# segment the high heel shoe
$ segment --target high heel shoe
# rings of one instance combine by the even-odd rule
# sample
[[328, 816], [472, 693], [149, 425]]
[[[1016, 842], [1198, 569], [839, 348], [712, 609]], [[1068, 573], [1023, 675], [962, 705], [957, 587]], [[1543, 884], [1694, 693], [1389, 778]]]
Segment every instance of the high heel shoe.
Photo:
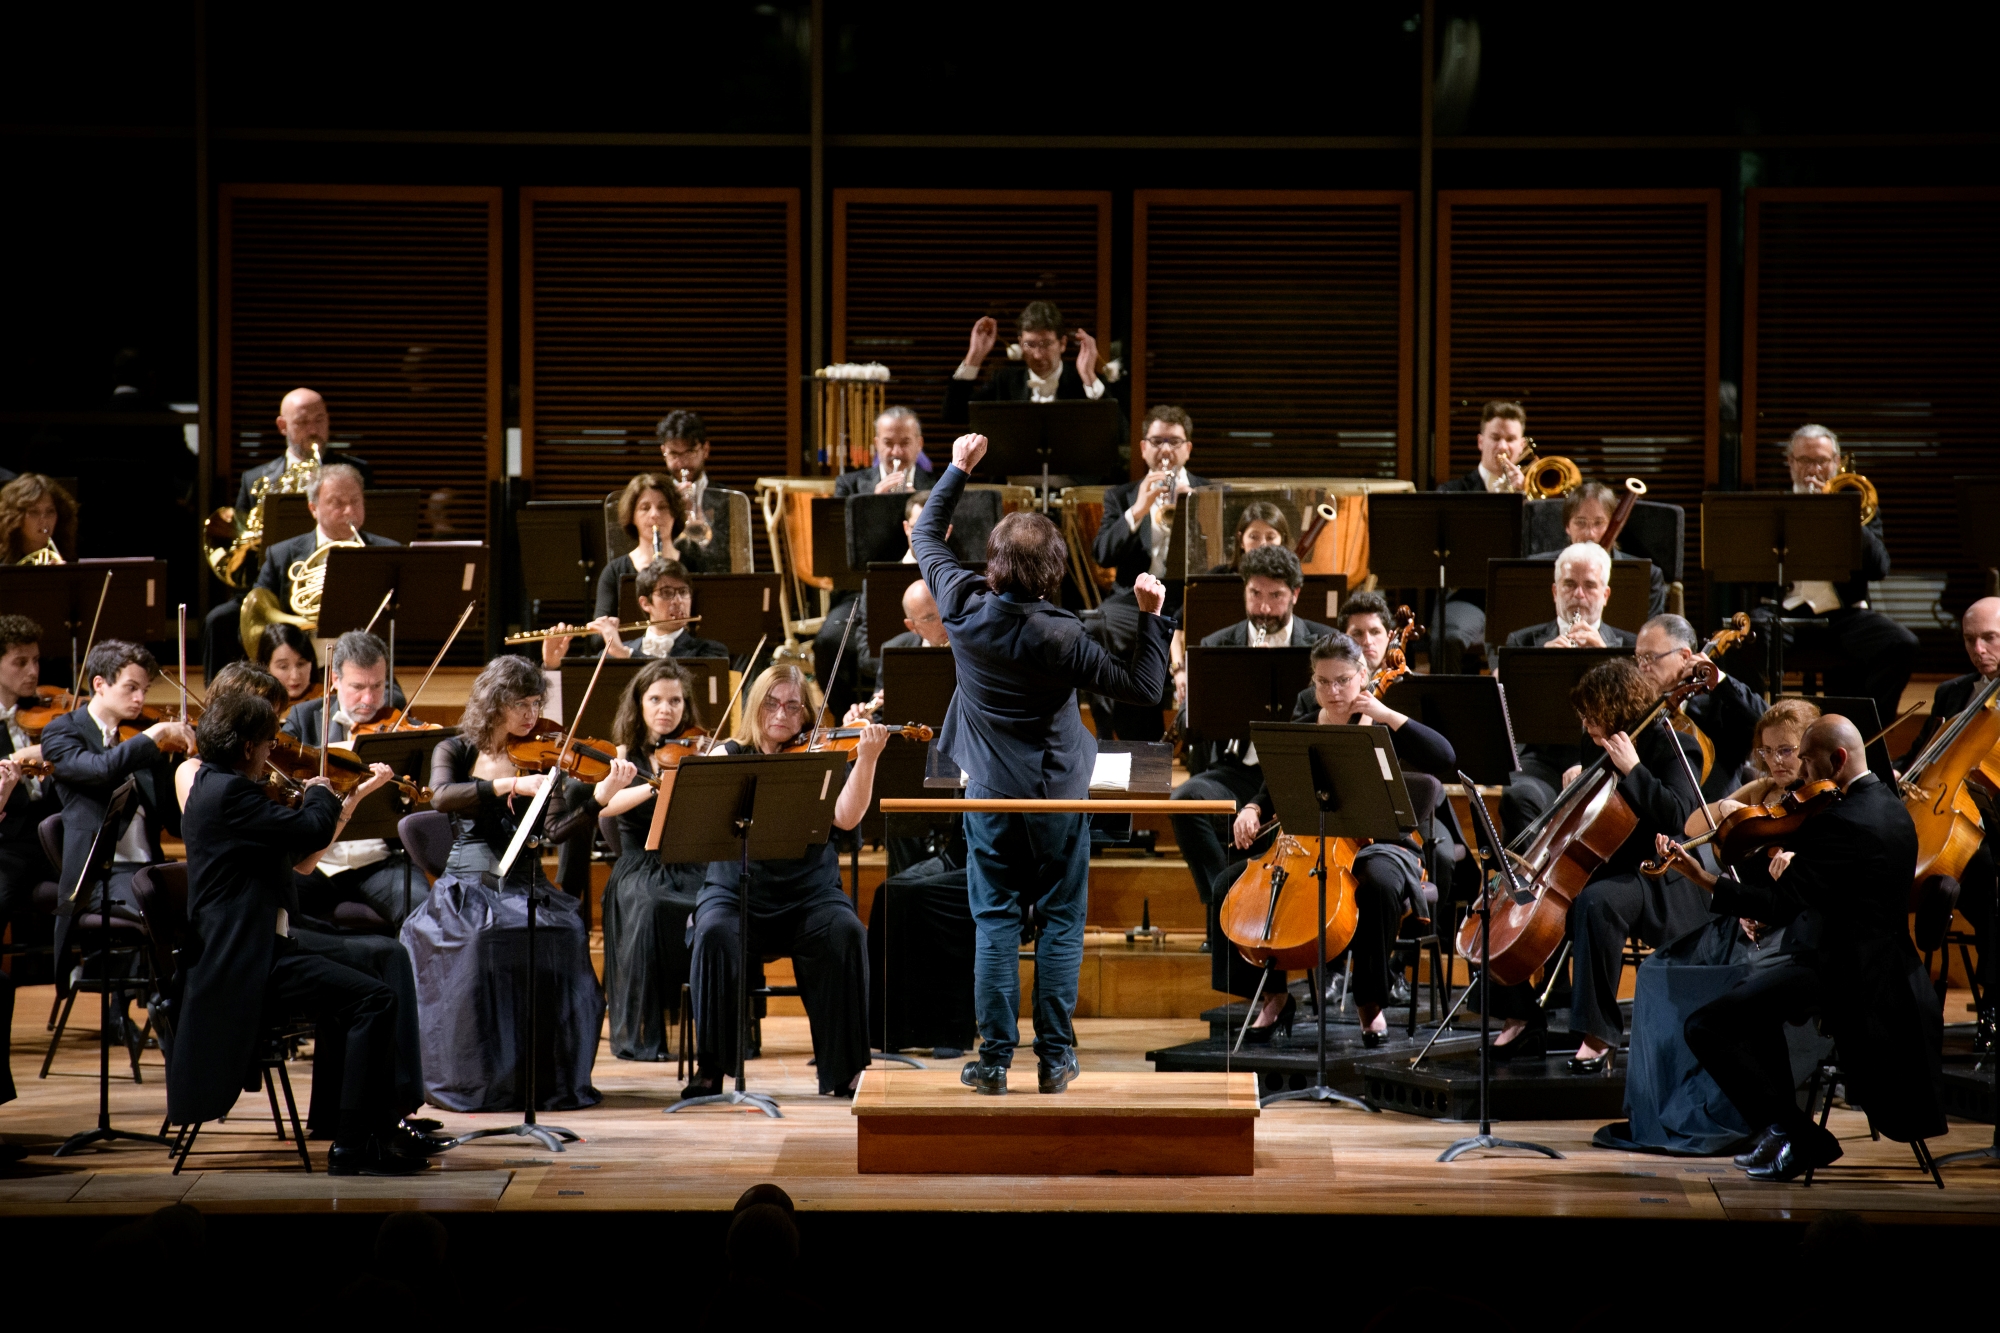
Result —
[[1292, 1034], [1298, 1007], [1296, 994], [1288, 994], [1284, 1005], [1275, 1021], [1270, 1024], [1249, 1026], [1244, 1033], [1244, 1041], [1249, 1044], [1269, 1044], [1277, 1033], [1289, 1038]]
[[1387, 1030], [1377, 1031], [1371, 1028], [1362, 1028], [1360, 1034], [1364, 1048], [1373, 1049], [1381, 1047], [1388, 1039]]
[[1566, 1072], [1575, 1076], [1608, 1075], [1615, 1070], [1616, 1048], [1608, 1048], [1597, 1057], [1588, 1059], [1572, 1056], [1565, 1063]]
[[1540, 1027], [1531, 1027], [1521, 1031], [1510, 1043], [1491, 1045], [1492, 1058], [1502, 1062], [1518, 1059], [1540, 1059], [1547, 1055], [1547, 1030]]

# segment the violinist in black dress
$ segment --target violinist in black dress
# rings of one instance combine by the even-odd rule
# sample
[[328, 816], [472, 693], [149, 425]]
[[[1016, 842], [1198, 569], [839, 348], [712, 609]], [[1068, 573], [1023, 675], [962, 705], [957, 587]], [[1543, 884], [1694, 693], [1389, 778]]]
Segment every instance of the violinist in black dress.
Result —
[[[866, 929], [840, 884], [837, 851], [830, 839], [798, 858], [750, 862], [749, 955], [781, 954], [792, 959], [810, 1024], [820, 1093], [848, 1097], [870, 1061]], [[744, 952], [739, 937], [738, 860], [711, 862], [697, 900], [692, 941], [692, 981], [696, 1027], [697, 1073], [682, 1092], [686, 1099], [720, 1092], [724, 1071], [736, 1067], [738, 963]], [[734, 738], [718, 748], [718, 753], [777, 753], [804, 736], [819, 706], [815, 689], [798, 666], [784, 662], [764, 670], [749, 690]], [[886, 727], [867, 723], [863, 729], [835, 807], [835, 827], [856, 828], [869, 808], [877, 759], [889, 736]]]

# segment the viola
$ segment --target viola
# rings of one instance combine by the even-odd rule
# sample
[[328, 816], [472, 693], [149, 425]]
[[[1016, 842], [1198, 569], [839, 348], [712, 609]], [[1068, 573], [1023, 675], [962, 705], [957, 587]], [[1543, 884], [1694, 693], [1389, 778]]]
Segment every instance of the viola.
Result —
[[[1774, 803], [1744, 806], [1725, 815], [1711, 831], [1678, 844], [1687, 851], [1712, 842], [1719, 862], [1725, 866], [1737, 866], [1759, 851], [1797, 833], [1812, 818], [1832, 806], [1843, 795], [1837, 783], [1825, 779], [1808, 782], [1786, 792]], [[1641, 864], [1640, 871], [1650, 877], [1663, 876], [1670, 868], [1670, 862], [1657, 856]]]
[[[851, 752], [857, 747], [864, 733], [863, 726], [830, 728], [816, 732], [808, 729], [780, 748], [777, 753], [826, 752], [832, 751]], [[933, 739], [934, 731], [928, 725], [910, 723], [889, 727], [891, 734], [908, 740], [926, 743]]]
[[[598, 739], [574, 737], [564, 749], [565, 727], [549, 719], [540, 719], [528, 736], [509, 740], [507, 747], [508, 758], [522, 771], [546, 773], [556, 769], [580, 781], [595, 784], [608, 775], [610, 766], [618, 757], [614, 743]], [[664, 772], [676, 769], [689, 754], [705, 752], [694, 737], [680, 737], [662, 743], [662, 749], [655, 751], [655, 767]], [[637, 775], [634, 780], [661, 791], [660, 776]], [[676, 747], [669, 762], [661, 762], [667, 755], [666, 747]]]
[[17, 710], [15, 721], [27, 732], [31, 739], [38, 740], [44, 728], [59, 717], [73, 711], [87, 702], [87, 698], [52, 685], [38, 686], [32, 705], [23, 699]]
[[[1512, 858], [1521, 887], [1518, 897], [1511, 888], [1496, 886], [1487, 891], [1486, 911], [1490, 913], [1490, 951], [1488, 969], [1495, 984], [1523, 984], [1552, 957], [1566, 935], [1569, 906], [1594, 875], [1638, 828], [1638, 816], [1616, 791], [1620, 776], [1607, 755], [1600, 755], [1503, 854]], [[1711, 689], [1720, 675], [1712, 662], [1700, 661], [1689, 678], [1666, 693], [1629, 733], [1636, 738], [1695, 695]], [[1467, 915], [1455, 942], [1459, 955], [1476, 964], [1481, 956], [1481, 909]]]
[[1388, 645], [1384, 651], [1381, 665], [1371, 676], [1370, 693], [1379, 700], [1383, 698], [1392, 684], [1410, 671], [1407, 658], [1407, 646], [1411, 638], [1423, 632], [1423, 627], [1415, 621], [1413, 613], [1407, 605], [1398, 605], [1394, 615], [1394, 628]]

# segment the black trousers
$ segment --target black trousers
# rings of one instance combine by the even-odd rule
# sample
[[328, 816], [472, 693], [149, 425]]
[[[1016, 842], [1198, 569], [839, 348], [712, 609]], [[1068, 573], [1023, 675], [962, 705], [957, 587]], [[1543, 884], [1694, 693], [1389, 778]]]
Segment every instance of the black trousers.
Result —
[[1692, 1052], [1749, 1125], [1756, 1129], [1776, 1125], [1788, 1133], [1799, 1132], [1812, 1122], [1799, 1105], [1784, 1030], [1787, 1023], [1802, 1022], [1821, 1007], [1822, 983], [1818, 971], [1795, 960], [1756, 970], [1726, 994], [1690, 1015], [1683, 1032]]
[[1413, 853], [1406, 856], [1394, 848], [1365, 849], [1356, 862], [1358, 922], [1350, 950], [1353, 966], [1351, 993], [1357, 1005], [1378, 1009], [1387, 1005], [1392, 979], [1390, 966], [1393, 949], [1418, 874]]
[[388, 985], [358, 970], [285, 941], [275, 955], [265, 989], [265, 1015], [271, 1022], [293, 1015], [311, 1016], [318, 1032], [314, 1044], [315, 1082], [324, 1079], [340, 1088], [338, 1140], [385, 1127], [398, 1117], [394, 1088], [396, 997]]
[[[392, 991], [396, 1004], [393, 1028], [394, 1064], [394, 1109], [398, 1115], [412, 1114], [424, 1101], [422, 1056], [414, 969], [408, 952], [398, 939], [376, 935], [325, 933], [294, 925], [291, 937], [301, 950], [323, 957], [381, 982]], [[316, 1136], [329, 1136], [337, 1132], [339, 1104], [334, 1093], [338, 1086], [327, 1077], [315, 1078], [309, 1113], [309, 1127]]]
[[1996, 893], [1996, 869], [1991, 842], [1984, 842], [1971, 859], [1960, 878], [1961, 889], [1957, 909], [1971, 925], [1975, 936], [1976, 968], [1984, 1002], [1990, 1006], [1996, 999], [1991, 993], [1995, 974], [1994, 939], [1994, 916]]
[[408, 914], [404, 908], [406, 892], [410, 912], [421, 906], [429, 894], [429, 881], [404, 857], [396, 856], [329, 876], [316, 870], [303, 874], [293, 872], [302, 911], [311, 918], [332, 922], [337, 905], [347, 902], [364, 904], [390, 925], [398, 927]]
[[1573, 902], [1569, 915], [1573, 959], [1570, 1029], [1616, 1047], [1625, 1035], [1617, 996], [1623, 968], [1623, 947], [1628, 934], [1656, 947], [1666, 942], [1669, 920], [1679, 921], [1705, 909], [1705, 894], [1688, 880], [1672, 874], [1656, 879], [1629, 872], [1601, 877], [1589, 883]]
[[888, 879], [874, 897], [868, 924], [869, 1030], [871, 1044], [889, 1052], [910, 1048], [972, 1048], [979, 1038], [974, 1002], [974, 963], [977, 935], [970, 907], [967, 871], [938, 858]]
[[1443, 671], [1447, 662], [1455, 665], [1459, 671], [1464, 671], [1467, 657], [1482, 649], [1486, 624], [1486, 613], [1482, 607], [1467, 601], [1450, 600], [1445, 603], [1441, 617], [1443, 628], [1438, 638], [1442, 650], [1433, 666], [1433, 671]]
[[[1168, 698], [1149, 704], [1135, 704], [1093, 696], [1090, 700], [1099, 732], [1128, 741], [1158, 741], [1165, 735], [1164, 711]], [[1123, 588], [1107, 597], [1100, 604], [1096, 636], [1105, 648], [1120, 659], [1129, 661], [1137, 644], [1143, 615], [1132, 590]]]
[[[847, 896], [831, 887], [798, 904], [775, 911], [751, 912], [748, 948], [752, 960], [771, 955], [791, 957], [809, 1019], [821, 1093], [840, 1091], [872, 1060], [867, 1032], [868, 969], [866, 931]], [[737, 1043], [737, 966], [739, 955], [739, 905], [732, 896], [711, 898], [697, 907], [692, 942], [691, 982], [695, 1013], [697, 1062], [703, 1074], [721, 1075], [735, 1070]]]

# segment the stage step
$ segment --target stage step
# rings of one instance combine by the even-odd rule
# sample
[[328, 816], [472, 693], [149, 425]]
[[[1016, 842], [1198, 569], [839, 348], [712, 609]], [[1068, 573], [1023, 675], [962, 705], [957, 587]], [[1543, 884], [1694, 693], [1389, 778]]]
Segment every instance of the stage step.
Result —
[[957, 1071], [867, 1069], [853, 1102], [860, 1174], [1069, 1175], [1252, 1175], [1255, 1123], [1259, 1111], [1253, 1074], [1081, 1073], [1062, 1095], [1041, 1096], [1036, 1089], [1036, 1065], [1030, 1057], [1014, 1066], [1008, 1096], [984, 1096], [961, 1084]]
[[[1579, 1119], [1618, 1120], [1624, 1116], [1624, 1055], [1622, 1051], [1611, 1075], [1577, 1076], [1565, 1072], [1568, 1051], [1531, 1061], [1493, 1062], [1489, 1096], [1489, 1116], [1496, 1121]], [[1476, 1034], [1471, 1042], [1454, 1042], [1449, 1054], [1435, 1050], [1418, 1068], [1411, 1068], [1407, 1059], [1371, 1057], [1353, 1063], [1368, 1100], [1386, 1110], [1398, 1110], [1439, 1120], [1472, 1121], [1479, 1120], [1479, 1055]]]

